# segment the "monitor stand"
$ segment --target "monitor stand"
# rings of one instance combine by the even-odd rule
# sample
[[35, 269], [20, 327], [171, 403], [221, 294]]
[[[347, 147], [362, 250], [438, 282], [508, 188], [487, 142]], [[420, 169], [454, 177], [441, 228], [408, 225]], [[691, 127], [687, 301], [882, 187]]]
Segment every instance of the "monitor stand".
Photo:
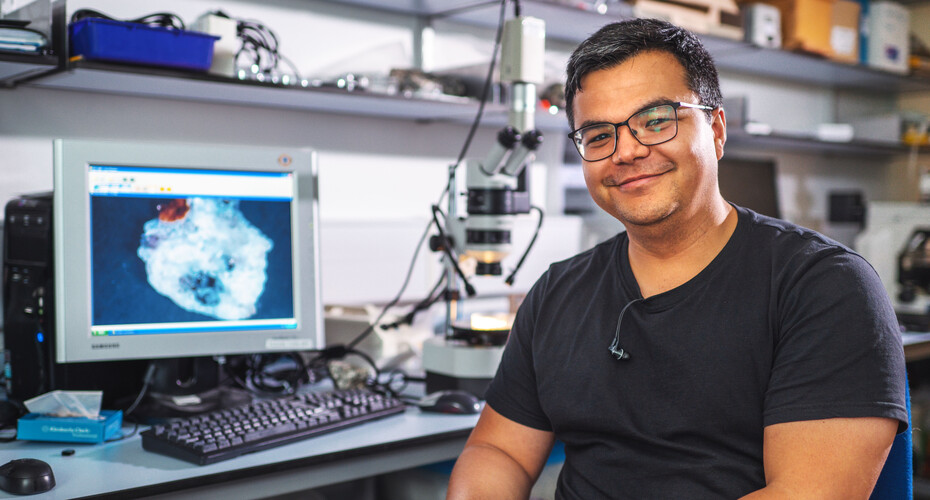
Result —
[[[211, 357], [190, 358], [162, 359], [150, 361], [155, 367], [153, 380], [144, 398], [126, 419], [149, 425], [163, 423], [172, 419], [192, 417], [204, 413], [249, 403], [252, 399], [252, 394], [247, 391], [222, 384], [220, 380], [220, 367]], [[126, 408], [133, 402], [130, 400], [120, 407]]]

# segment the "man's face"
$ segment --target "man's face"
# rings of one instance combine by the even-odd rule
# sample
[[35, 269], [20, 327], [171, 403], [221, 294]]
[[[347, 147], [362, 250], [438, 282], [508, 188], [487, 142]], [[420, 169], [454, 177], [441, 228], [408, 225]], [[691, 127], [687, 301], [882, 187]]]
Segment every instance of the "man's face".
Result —
[[[722, 110], [713, 111], [713, 121], [709, 124], [704, 111], [681, 107], [678, 111], [678, 134], [672, 141], [646, 147], [635, 140], [626, 126], [619, 128], [617, 149], [610, 157], [594, 162], [583, 161], [585, 181], [594, 201], [603, 209], [626, 225], [645, 226], [659, 223], [677, 214], [691, 216], [712, 202], [717, 193], [717, 161], [722, 157], [725, 138], [725, 120]], [[640, 54], [615, 67], [590, 73], [582, 79], [582, 91], [576, 95], [574, 103], [574, 128], [601, 122], [615, 123], [627, 120], [632, 114], [658, 104], [679, 102], [699, 104], [698, 97], [688, 88], [684, 69], [674, 56], [666, 52], [653, 51]]]

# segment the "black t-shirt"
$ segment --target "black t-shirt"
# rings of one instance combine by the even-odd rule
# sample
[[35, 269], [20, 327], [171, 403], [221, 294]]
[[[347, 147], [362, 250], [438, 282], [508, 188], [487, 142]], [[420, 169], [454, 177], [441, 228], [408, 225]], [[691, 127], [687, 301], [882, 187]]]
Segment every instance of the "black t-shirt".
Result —
[[[836, 417], [886, 416], [907, 424], [904, 356], [894, 311], [876, 273], [864, 259], [847, 248], [812, 231], [738, 207], [738, 223], [734, 233], [719, 255], [693, 279], [674, 289], [643, 300], [629, 264], [625, 232], [573, 258], [552, 265], [531, 290], [517, 316], [498, 371], [487, 393], [487, 403], [503, 416], [529, 427], [551, 431], [565, 444], [566, 459], [558, 483], [558, 498], [736, 498], [763, 487], [763, 427], [777, 423]], [[625, 312], [620, 325], [619, 344], [631, 357], [620, 361], [610, 353], [621, 308], [637, 300]]]

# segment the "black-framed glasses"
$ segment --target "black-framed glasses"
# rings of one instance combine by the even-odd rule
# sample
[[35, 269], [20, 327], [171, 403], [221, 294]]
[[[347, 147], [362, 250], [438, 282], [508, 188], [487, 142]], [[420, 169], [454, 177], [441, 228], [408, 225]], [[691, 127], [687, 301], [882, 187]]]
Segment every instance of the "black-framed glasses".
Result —
[[582, 127], [571, 132], [568, 136], [572, 141], [583, 159], [590, 162], [602, 160], [611, 156], [616, 150], [620, 126], [627, 126], [636, 140], [644, 146], [651, 146], [670, 141], [677, 136], [678, 128], [678, 108], [683, 107], [704, 110], [714, 110], [711, 106], [681, 102], [673, 102], [652, 107], [636, 112], [625, 121], [617, 123], [598, 123]]

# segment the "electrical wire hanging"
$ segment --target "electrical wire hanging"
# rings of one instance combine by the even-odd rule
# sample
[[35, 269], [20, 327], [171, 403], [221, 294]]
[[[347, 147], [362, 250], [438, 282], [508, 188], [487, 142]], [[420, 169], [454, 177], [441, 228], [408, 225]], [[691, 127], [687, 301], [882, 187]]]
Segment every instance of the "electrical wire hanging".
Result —
[[167, 12], [158, 12], [131, 19], [118, 19], [96, 10], [90, 9], [78, 9], [71, 15], [70, 22], [74, 23], [84, 19], [95, 18], [125, 22], [129, 22], [180, 30], [184, 30], [186, 26], [181, 17], [176, 14]]
[[[500, 5], [500, 11], [493, 48], [488, 70], [482, 90], [479, 106], [474, 119], [458, 156], [454, 164], [450, 166], [450, 178], [455, 168], [462, 163], [467, 153], [471, 143], [481, 122], [485, 106], [488, 99], [493, 80], [494, 71], [496, 67], [498, 54], [501, 46], [506, 10], [507, 0], [501, 0]], [[441, 205], [449, 190], [449, 183], [447, 183], [439, 198], [436, 205]]]
[[[280, 43], [276, 34], [269, 28], [259, 21], [233, 17], [222, 11], [212, 11], [211, 14], [235, 21], [237, 26], [237, 36], [241, 44], [235, 56], [237, 67], [246, 66], [250, 68], [251, 74], [261, 80], [268, 79], [274, 81], [279, 77], [292, 77], [295, 84], [301, 81], [300, 73], [294, 63], [280, 52]], [[282, 69], [282, 63], [287, 66], [289, 72]]]
[[[437, 203], [433, 208], [433, 215], [417, 243], [403, 282], [399, 291], [381, 310], [376, 318], [348, 344], [329, 346], [321, 350], [309, 351], [316, 354], [307, 364], [307, 371], [311, 372], [331, 360], [340, 359], [348, 355], [359, 355], [372, 367], [374, 374], [372, 381], [373, 388], [394, 392], [390, 387], [379, 383], [380, 373], [376, 363], [366, 354], [356, 349], [357, 345], [370, 335], [379, 324], [388, 311], [399, 302], [409, 284], [418, 255], [428, 237], [433, 223], [440, 225], [436, 213], [438, 206], [449, 192], [448, 181]], [[462, 163], [467, 153], [481, 120], [491, 87], [498, 54], [501, 44], [506, 8], [508, 0], [500, 0], [500, 12], [491, 59], [480, 99], [478, 110], [454, 165], [450, 166], [450, 177], [456, 166]], [[271, 47], [277, 48], [277, 40], [273, 33], [253, 33], [253, 29], [261, 26], [242, 25], [239, 31], [246, 34], [250, 47], [244, 47], [242, 51], [255, 51], [256, 59], [260, 57], [260, 48]], [[408, 315], [415, 314], [417, 310], [433, 304], [443, 297], [442, 293], [437, 294], [437, 290], [445, 281], [444, 275], [429, 293], [427, 297], [418, 303]], [[465, 279], [466, 287], [474, 294], [474, 289]], [[220, 11], [213, 14], [229, 17]], [[459, 269], [459, 275], [464, 279], [464, 275]]]

